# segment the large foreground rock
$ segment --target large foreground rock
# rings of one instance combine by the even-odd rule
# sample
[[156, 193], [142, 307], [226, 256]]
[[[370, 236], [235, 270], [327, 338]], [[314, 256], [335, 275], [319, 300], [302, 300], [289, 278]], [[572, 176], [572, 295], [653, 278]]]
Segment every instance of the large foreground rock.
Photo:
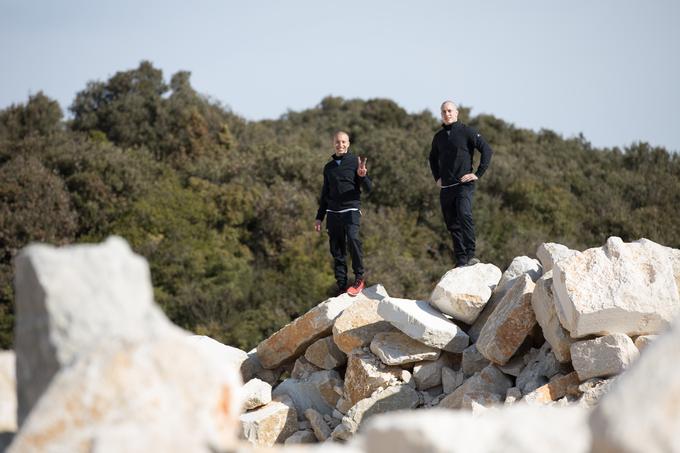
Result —
[[672, 329], [659, 337], [656, 341], [647, 347], [639, 359], [627, 371], [617, 378], [609, 393], [604, 396], [592, 414], [590, 421], [593, 435], [593, 453], [618, 452], [636, 452], [655, 453], [680, 451], [680, 322], [676, 321]]
[[387, 297], [380, 302], [378, 308], [378, 314], [398, 329], [412, 338], [432, 347], [453, 352], [461, 352], [468, 346], [469, 338], [462, 329], [424, 301], [403, 299]]
[[558, 315], [562, 324], [575, 339], [593, 334], [625, 333], [630, 336], [656, 333], [665, 329], [680, 310], [680, 299], [673, 268], [672, 256], [667, 248], [645, 239], [626, 244], [619, 237], [610, 237], [603, 247], [590, 249], [556, 263], [553, 274], [554, 289], [558, 306]]
[[153, 451], [182, 452], [186, 451], [207, 452], [232, 448], [236, 440], [238, 417], [241, 405], [240, 376], [237, 370], [187, 342], [185, 336], [178, 335], [139, 344], [106, 343], [58, 373], [31, 412], [8, 450], [15, 453], [38, 452], [90, 452], [95, 445], [97, 451], [117, 451], [136, 452]]
[[353, 302], [336, 320], [333, 326], [333, 339], [338, 348], [346, 354], [350, 354], [355, 349], [369, 345], [376, 333], [396, 331], [394, 327], [380, 316], [377, 311], [379, 302], [389, 295], [382, 285], [376, 285], [366, 289], [354, 298]]
[[507, 363], [528, 336], [536, 323], [534, 312], [531, 303], [531, 297], [535, 285], [527, 274], [522, 274], [505, 295], [487, 321], [480, 334], [476, 347], [482, 355], [493, 362], [501, 365]]
[[285, 326], [263, 341], [257, 347], [257, 355], [263, 367], [270, 369], [275, 368], [286, 362], [293, 360], [305, 352], [306, 348], [320, 338], [327, 336], [331, 333], [334, 322], [343, 311], [352, 304], [353, 300], [348, 294], [326, 300]]
[[122, 238], [112, 237], [99, 245], [79, 245], [57, 248], [42, 244], [31, 245], [22, 250], [15, 260], [16, 315], [15, 328], [15, 342], [19, 425], [23, 421], [59, 370], [104, 342], [118, 341], [135, 342], [158, 338], [170, 333], [179, 331], [153, 302], [153, 293], [148, 265], [145, 259], [133, 253], [127, 243]]
[[451, 411], [440, 409], [377, 416], [368, 421], [363, 431], [361, 444], [365, 451], [373, 453], [487, 453], [492, 452], [515, 453], [536, 453], [555, 452], [588, 453], [590, 448], [590, 434], [587, 423], [588, 410], [579, 407], [557, 408], [516, 405], [503, 410], [489, 410], [477, 417], [466, 411]]
[[0, 351], [0, 432], [12, 432], [17, 429], [16, 416], [17, 408], [16, 389], [15, 366], [15, 355], [13, 351]]
[[466, 324], [471, 324], [475, 321], [490, 297], [502, 274], [499, 268], [491, 264], [478, 263], [472, 266], [459, 267], [448, 271], [437, 284], [430, 298], [432, 304], [441, 311]]

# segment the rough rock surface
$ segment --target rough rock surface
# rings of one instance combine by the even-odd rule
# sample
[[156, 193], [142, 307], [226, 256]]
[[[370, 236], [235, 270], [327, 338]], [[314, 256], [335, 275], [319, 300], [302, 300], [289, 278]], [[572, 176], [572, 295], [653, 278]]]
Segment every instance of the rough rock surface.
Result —
[[442, 388], [443, 392], [447, 394], [452, 393], [456, 389], [464, 382], [465, 377], [463, 372], [454, 370], [448, 367], [444, 367], [441, 372], [442, 382]]
[[322, 442], [327, 440], [331, 434], [331, 430], [324, 420], [323, 416], [318, 412], [312, 408], [308, 408], [310, 409], [305, 410], [304, 414], [306, 418], [310, 423], [312, 427], [314, 433], [318, 441]]
[[462, 329], [424, 301], [420, 301], [387, 297], [380, 302], [378, 308], [378, 314], [402, 332], [428, 346], [452, 352], [461, 352], [468, 346], [469, 338]]
[[462, 356], [461, 369], [466, 377], [471, 376], [477, 372], [485, 368], [491, 362], [480, 353], [475, 344], [471, 345], [463, 351]]
[[467, 393], [480, 392], [485, 392], [494, 393], [504, 396], [509, 388], [512, 387], [512, 381], [493, 365], [489, 365], [485, 369], [469, 378], [459, 387], [446, 397], [439, 403], [439, 407], [454, 409], [458, 409], [462, 407], [463, 398]]
[[351, 353], [355, 349], [369, 345], [372, 339], [377, 333], [395, 331], [394, 327], [377, 313], [378, 303], [388, 295], [383, 285], [376, 285], [365, 289], [362, 293], [355, 297], [353, 302], [336, 320], [332, 328], [334, 341], [340, 350], [347, 354]]
[[443, 353], [436, 361], [430, 362], [422, 362], [414, 366], [413, 375], [417, 390], [423, 390], [442, 385], [442, 369], [445, 367], [452, 367], [454, 363], [453, 358], [449, 353]]
[[535, 316], [531, 304], [531, 296], [535, 285], [527, 274], [522, 274], [504, 296], [483, 327], [476, 345], [479, 352], [492, 362], [499, 364], [505, 364], [519, 348], [531, 331], [536, 323]]
[[329, 299], [314, 307], [304, 314], [285, 326], [263, 341], [257, 347], [257, 354], [263, 367], [270, 369], [276, 368], [286, 362], [293, 360], [302, 354], [306, 348], [318, 339], [331, 333], [334, 322], [343, 311], [352, 304], [353, 298], [346, 294]]
[[472, 266], [459, 267], [448, 271], [440, 280], [433, 291], [430, 298], [432, 305], [441, 311], [464, 323], [471, 324], [475, 321], [490, 297], [502, 274], [499, 268], [491, 264], [479, 263]]
[[304, 355], [305, 358], [311, 363], [322, 369], [329, 370], [336, 368], [346, 363], [347, 359], [346, 355], [337, 347], [333, 340], [333, 336], [329, 336], [318, 340], [308, 347]]
[[324, 415], [331, 415], [340, 395], [334, 390], [336, 386], [342, 387], [344, 381], [336, 370], [324, 370], [313, 373], [306, 378], [302, 379], [296, 379], [290, 378], [285, 380], [272, 390], [272, 396], [275, 398], [285, 394], [292, 399], [298, 414], [302, 415], [306, 409], [312, 408]]
[[16, 414], [17, 409], [16, 388], [15, 365], [15, 353], [11, 351], [0, 351], [0, 432], [12, 432], [17, 429]]
[[376, 334], [370, 345], [370, 349], [385, 365], [397, 365], [425, 360], [437, 360], [442, 352], [438, 349], [430, 347], [414, 339], [399, 331], [393, 332], [385, 332]]
[[58, 248], [42, 244], [34, 244], [23, 249], [15, 259], [16, 316], [15, 329], [15, 349], [17, 361], [18, 422], [21, 424], [57, 372], [78, 357], [97, 347], [102, 342], [122, 341], [134, 342], [157, 338], [180, 330], [170, 323], [160, 309], [154, 303], [149, 268], [145, 259], [133, 253], [127, 243], [122, 238], [112, 237], [101, 244], [69, 246]]
[[371, 417], [381, 413], [409, 409], [414, 409], [421, 401], [418, 392], [408, 385], [395, 385], [377, 391], [367, 398], [363, 399], [353, 406], [337, 428], [344, 428], [351, 433], [356, 432], [361, 424]]
[[567, 395], [570, 387], [579, 385], [580, 381], [576, 372], [573, 372], [566, 375], [557, 375], [552, 378], [550, 382], [536, 389], [525, 396], [523, 401], [530, 403], [545, 404], [559, 399]]
[[272, 389], [271, 385], [256, 378], [255, 378], [245, 383], [242, 390], [243, 394], [243, 406], [245, 410], [251, 410], [265, 405], [272, 401], [271, 395]]
[[555, 263], [565, 258], [568, 258], [581, 252], [571, 249], [563, 245], [555, 243], [542, 243], [538, 248], [536, 253], [537, 257], [540, 261], [543, 268], [543, 272], [546, 273], [552, 270]]
[[631, 338], [624, 334], [616, 333], [594, 339], [574, 343], [571, 348], [572, 363], [582, 382], [593, 377], [607, 377], [619, 374], [629, 367], [639, 356], [639, 351], [635, 346]]
[[553, 293], [553, 287], [552, 270], [542, 275], [542, 276], [536, 283], [534, 290], [532, 294], [531, 303], [538, 323], [541, 327], [544, 337], [551, 346], [554, 354], [560, 362], [565, 363], [571, 361], [570, 350], [571, 345], [574, 341], [561, 324], [558, 316]]
[[560, 322], [575, 339], [594, 334], [624, 333], [630, 336], [656, 333], [666, 329], [671, 321], [680, 311], [680, 298], [671, 258], [667, 248], [648, 240], [625, 243], [618, 237], [610, 237], [603, 247], [589, 249], [581, 253], [560, 261], [554, 266], [553, 283]]
[[400, 367], [386, 366], [372, 353], [359, 350], [355, 350], [355, 352], [349, 356], [344, 383], [344, 391], [345, 397], [352, 405], [369, 396], [376, 390], [397, 382], [402, 375]]
[[267, 446], [271, 446], [275, 443], [282, 443], [294, 433], [298, 430], [297, 414], [293, 402], [288, 398], [283, 396], [265, 406], [254, 411], [243, 414], [240, 417], [242, 436], [254, 445]]

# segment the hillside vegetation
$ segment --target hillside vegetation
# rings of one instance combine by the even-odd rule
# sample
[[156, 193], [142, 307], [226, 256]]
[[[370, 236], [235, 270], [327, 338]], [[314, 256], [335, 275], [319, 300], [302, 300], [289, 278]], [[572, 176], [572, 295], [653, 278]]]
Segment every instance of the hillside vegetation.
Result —
[[[0, 111], [0, 348], [11, 348], [13, 322], [12, 257], [31, 240], [59, 244], [100, 241], [113, 233], [123, 237], [150, 262], [156, 300], [176, 324], [246, 350], [326, 297], [334, 285], [326, 235], [313, 232], [322, 168], [332, 152], [331, 135], [338, 128], [350, 132], [353, 153], [368, 156], [368, 170], [374, 181], [374, 191], [364, 199], [362, 229], [369, 284], [380, 282], [397, 297], [427, 298], [437, 280], [452, 264], [451, 242], [439, 210], [438, 194], [427, 165], [430, 142], [440, 123], [430, 111], [411, 114], [388, 99], [357, 100], [328, 97], [309, 110], [288, 113], [275, 120], [249, 122], [192, 88], [189, 73], [180, 71], [168, 80], [150, 62], [142, 62], [137, 69], [119, 72], [106, 81], [89, 82], [70, 105], [72, 120], [66, 120], [58, 104], [42, 93]], [[505, 268], [514, 256], [534, 253], [540, 242], [558, 242], [578, 250], [602, 244], [611, 234], [630, 240], [645, 237], [672, 247], [680, 248], [680, 157], [641, 142], [624, 149], [595, 149], [582, 137], [566, 139], [548, 129], [537, 132], [516, 127], [490, 115], [473, 116], [463, 107], [460, 120], [477, 128], [495, 150], [491, 167], [478, 184], [474, 206], [479, 258]]]

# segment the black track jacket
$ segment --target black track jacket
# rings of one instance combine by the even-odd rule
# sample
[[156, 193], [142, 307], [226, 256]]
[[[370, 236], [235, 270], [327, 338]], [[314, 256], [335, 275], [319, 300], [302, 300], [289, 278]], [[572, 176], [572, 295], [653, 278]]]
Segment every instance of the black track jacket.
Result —
[[332, 160], [325, 165], [323, 171], [324, 179], [316, 219], [322, 221], [326, 214], [326, 210], [338, 211], [351, 208], [360, 208], [360, 200], [361, 186], [363, 186], [367, 193], [371, 191], [372, 183], [368, 175], [364, 177], [357, 176], [358, 164], [358, 157], [349, 152], [339, 157], [341, 161], [339, 165], [334, 161], [339, 158], [335, 155], [330, 156]]
[[478, 178], [483, 175], [490, 163], [492, 155], [492, 149], [475, 129], [457, 121], [451, 124], [450, 133], [444, 127], [436, 133], [433, 139], [431, 151], [429, 157], [431, 171], [435, 181], [441, 178], [441, 185], [445, 186], [459, 183], [462, 176], [472, 172], [473, 156], [475, 148], [481, 152], [481, 162], [475, 173]]

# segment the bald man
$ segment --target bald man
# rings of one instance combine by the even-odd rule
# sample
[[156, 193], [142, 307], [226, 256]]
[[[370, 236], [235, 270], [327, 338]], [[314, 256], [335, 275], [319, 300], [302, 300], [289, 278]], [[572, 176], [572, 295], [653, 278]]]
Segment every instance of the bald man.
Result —
[[[346, 291], [350, 296], [356, 296], [364, 289], [365, 285], [362, 246], [359, 236], [360, 219], [361, 215], [360, 206], [361, 187], [365, 189], [367, 193], [371, 191], [371, 181], [367, 174], [366, 159], [358, 157], [349, 152], [350, 141], [347, 132], [339, 131], [333, 135], [333, 145], [336, 151], [331, 157], [331, 161], [324, 166], [323, 173], [324, 179], [315, 224], [315, 230], [320, 233], [322, 220], [327, 217], [326, 224], [329, 240], [330, 250], [334, 263], [334, 273], [339, 295]], [[348, 247], [356, 280], [348, 289], [347, 267], [346, 255]]]
[[[493, 150], [476, 130], [458, 121], [458, 107], [453, 101], [444, 101], [441, 106], [442, 127], [434, 136], [429, 157], [431, 172], [440, 190], [440, 204], [446, 225], [452, 237], [456, 267], [475, 264], [479, 262], [475, 255], [476, 243], [474, 225], [472, 214], [472, 204], [476, 181], [483, 175], [490, 165]], [[475, 149], [482, 153], [479, 167], [473, 172], [473, 159]]]

